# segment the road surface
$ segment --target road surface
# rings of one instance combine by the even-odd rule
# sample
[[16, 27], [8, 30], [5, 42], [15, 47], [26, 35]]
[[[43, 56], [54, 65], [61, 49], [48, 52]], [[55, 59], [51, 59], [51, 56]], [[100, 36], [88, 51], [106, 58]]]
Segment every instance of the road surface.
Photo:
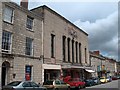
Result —
[[120, 90], [120, 79], [118, 80], [113, 80], [112, 82], [104, 83], [106, 84], [94, 85], [96, 86], [87, 87], [84, 89], [80, 89], [83, 90]]

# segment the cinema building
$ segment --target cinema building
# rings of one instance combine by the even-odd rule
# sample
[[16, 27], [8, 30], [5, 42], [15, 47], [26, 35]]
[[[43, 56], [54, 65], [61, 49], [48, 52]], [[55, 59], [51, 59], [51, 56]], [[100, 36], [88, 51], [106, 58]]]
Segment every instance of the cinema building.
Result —
[[84, 78], [88, 77], [89, 73], [88, 69], [90, 69], [89, 59], [88, 40], [88, 34], [63, 17], [53, 10], [46, 6], [42, 6], [35, 8], [31, 10], [28, 10], [28, 2], [21, 2], [20, 6], [13, 2], [0, 2], [0, 46], [1, 44], [0, 53], [0, 80], [1, 86], [2, 86], [10, 82], [18, 80], [28, 80], [26, 79], [32, 80], [38, 83], [42, 83], [47, 80], [57, 78], [64, 77], [68, 75], [70, 75], [75, 78]]

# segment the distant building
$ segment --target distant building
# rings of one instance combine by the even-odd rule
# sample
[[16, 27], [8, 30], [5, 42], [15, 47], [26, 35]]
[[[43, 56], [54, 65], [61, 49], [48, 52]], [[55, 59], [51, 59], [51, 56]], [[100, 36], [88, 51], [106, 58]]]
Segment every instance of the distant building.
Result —
[[43, 6], [30, 10], [27, 9], [28, 2], [21, 3], [21, 7], [15, 3], [11, 2], [0, 2], [0, 42], [1, 40], [0, 45], [1, 46], [0, 51], [0, 80], [1, 86], [5, 85], [10, 82], [12, 81], [21, 80], [32, 80], [38, 83], [42, 83], [46, 80], [57, 78], [60, 78], [65, 76], [70, 75], [74, 78], [87, 78], [90, 73], [86, 70], [90, 69], [89, 53], [88, 44], [88, 34], [63, 17], [48, 7], [47, 6]]
[[116, 64], [117, 68], [117, 70], [116, 73], [117, 71], [116, 75], [120, 75], [120, 63], [119, 60]]
[[92, 69], [96, 72], [92, 73], [92, 77], [101, 77], [103, 73], [102, 69], [102, 65], [105, 65], [102, 63], [105, 63], [105, 59], [102, 55], [101, 56], [99, 51], [97, 51], [91, 52], [91, 50], [89, 56], [90, 54], [90, 64], [92, 68]]
[[114, 76], [117, 71], [116, 65], [116, 61], [113, 59], [106, 57], [102, 56], [99, 51], [92, 51], [94, 52], [90, 51], [90, 63], [92, 68], [95, 72], [96, 73], [92, 73], [92, 76], [96, 77], [107, 76]]

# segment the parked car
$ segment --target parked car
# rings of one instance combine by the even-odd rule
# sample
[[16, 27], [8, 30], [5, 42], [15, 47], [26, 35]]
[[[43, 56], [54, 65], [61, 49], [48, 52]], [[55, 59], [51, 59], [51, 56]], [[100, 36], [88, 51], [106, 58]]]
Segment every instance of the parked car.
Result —
[[111, 82], [112, 80], [113, 79], [109, 76], [105, 79], [107, 79], [107, 82]]
[[83, 88], [85, 88], [85, 82], [83, 81], [79, 78], [71, 78], [71, 76], [68, 76], [66, 77], [62, 80], [65, 80], [63, 81], [69, 84], [71, 89], [74, 88], [78, 89]]
[[100, 77], [100, 82], [102, 83], [106, 83], [107, 81], [106, 77]]
[[120, 79], [120, 75], [119, 76], [118, 74], [117, 79]]
[[118, 79], [117, 76], [112, 76], [112, 80], [117, 80]]
[[2, 90], [47, 90], [47, 88], [40, 86], [34, 82], [30, 81], [14, 81], [10, 83], [9, 84], [2, 87]]
[[57, 79], [55, 80], [49, 80], [44, 82], [43, 85], [43, 86], [47, 88], [47, 90], [70, 90], [70, 86], [71, 85], [67, 84], [61, 80]]
[[97, 85], [101, 83], [99, 78], [98, 77], [94, 77], [92, 78], [93, 80], [95, 85]]
[[95, 85], [95, 83], [93, 79], [86, 79], [85, 82], [86, 87], [87, 86], [91, 86]]

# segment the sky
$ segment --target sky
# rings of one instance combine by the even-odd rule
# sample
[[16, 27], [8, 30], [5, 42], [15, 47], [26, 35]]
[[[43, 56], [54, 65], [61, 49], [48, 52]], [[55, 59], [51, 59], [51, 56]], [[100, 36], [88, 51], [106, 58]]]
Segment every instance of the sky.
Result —
[[[93, 51], [95, 50], [99, 50], [101, 55], [106, 56], [115, 59], [119, 60], [118, 53], [118, 0], [63, 0], [34, 0], [34, 3], [33, 0], [28, 0], [29, 2], [29, 9], [31, 9], [42, 5], [46, 5], [64, 17], [73, 23], [87, 33], [88, 33], [89, 43], [89, 50]], [[11, 0], [19, 4], [20, 2], [20, 0]]]

